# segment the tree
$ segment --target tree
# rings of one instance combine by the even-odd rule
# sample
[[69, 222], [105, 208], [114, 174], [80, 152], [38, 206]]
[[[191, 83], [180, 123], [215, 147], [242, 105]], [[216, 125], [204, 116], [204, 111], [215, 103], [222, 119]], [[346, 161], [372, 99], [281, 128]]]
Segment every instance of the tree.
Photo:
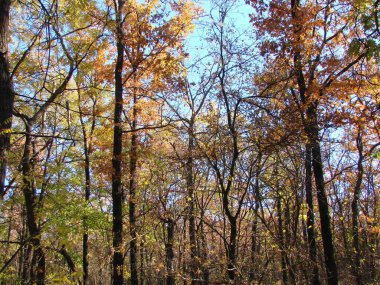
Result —
[[[291, 66], [287, 72], [293, 80], [294, 87], [290, 86], [295, 102], [300, 108], [304, 130], [311, 148], [312, 158], [312, 163], [318, 201], [326, 270], [329, 284], [338, 284], [338, 275], [333, 243], [328, 201], [325, 188], [323, 163], [320, 136], [320, 117], [318, 113], [318, 108], [333, 92], [344, 94], [340, 81], [353, 68], [363, 61], [370, 49], [367, 41], [362, 48], [358, 46], [355, 54], [351, 53], [352, 45], [339, 43], [339, 37], [350, 37], [353, 45], [356, 41], [355, 35], [364, 31], [355, 30], [348, 27], [355, 16], [355, 10], [348, 5], [339, 6], [339, 1], [328, 1], [324, 4], [320, 3], [293, 1], [278, 1], [266, 6], [253, 0], [252, 5], [256, 5], [257, 13], [252, 19], [254, 24], [261, 29], [265, 34], [273, 36], [273, 40], [265, 40], [262, 46], [264, 53], [281, 54], [281, 59], [286, 59], [286, 66]], [[259, 17], [264, 11], [268, 12], [268, 17]], [[277, 60], [276, 65], [281, 66], [281, 62]]]
[[112, 225], [113, 241], [113, 266], [112, 285], [121, 285], [124, 283], [123, 266], [123, 254], [122, 250], [123, 242], [123, 212], [122, 214], [124, 196], [121, 182], [122, 178], [122, 123], [123, 101], [123, 75], [124, 53], [124, 48], [123, 23], [124, 13], [123, 9], [125, 2], [124, 0], [118, 0], [117, 5], [115, 1], [114, 8], [116, 12], [116, 40], [117, 54], [114, 77], [115, 81], [115, 93], [114, 122], [113, 148], [112, 165], [112, 213], [113, 221]]
[[9, 66], [8, 38], [9, 26], [9, 16], [11, 1], [2, 1], [0, 5], [0, 68], [1, 72], [0, 79], [1, 98], [0, 105], [0, 167], [0, 197], [3, 198], [6, 193], [5, 183], [7, 163], [7, 152], [10, 146], [10, 131], [12, 123], [12, 117], [14, 98], [14, 94], [12, 84], [11, 74]]

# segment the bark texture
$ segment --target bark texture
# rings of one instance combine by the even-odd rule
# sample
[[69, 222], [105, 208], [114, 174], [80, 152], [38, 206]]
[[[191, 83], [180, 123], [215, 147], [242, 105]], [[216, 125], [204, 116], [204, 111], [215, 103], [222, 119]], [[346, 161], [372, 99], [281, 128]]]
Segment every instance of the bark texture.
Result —
[[114, 121], [113, 155], [112, 162], [112, 200], [113, 208], [112, 213], [113, 221], [112, 225], [113, 243], [113, 259], [112, 263], [113, 267], [112, 284], [115, 285], [123, 285], [124, 280], [123, 267], [123, 254], [122, 250], [123, 242], [123, 214], [122, 210], [123, 206], [123, 192], [121, 180], [122, 172], [122, 121], [123, 99], [123, 84], [122, 80], [123, 60], [123, 55], [124, 51], [123, 44], [122, 21], [122, 12], [124, 1], [122, 0], [118, 0], [116, 10], [117, 56], [115, 68], [115, 98]]
[[11, 0], [2, 0], [0, 3], [0, 93], [0, 165], [0, 199], [2, 199], [6, 192], [5, 182], [7, 163], [7, 152], [10, 146], [10, 131], [12, 124], [12, 116], [14, 100], [14, 94], [12, 86], [12, 82], [9, 68], [8, 45], [9, 15]]

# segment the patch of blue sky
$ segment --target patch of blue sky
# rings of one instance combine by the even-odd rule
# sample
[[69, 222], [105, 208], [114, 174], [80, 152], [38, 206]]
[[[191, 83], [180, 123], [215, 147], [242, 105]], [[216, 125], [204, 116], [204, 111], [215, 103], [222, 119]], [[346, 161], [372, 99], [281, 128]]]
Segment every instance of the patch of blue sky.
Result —
[[[243, 38], [253, 33], [252, 32], [253, 28], [249, 21], [250, 21], [250, 14], [254, 12], [253, 8], [245, 3], [245, 1], [239, 0], [229, 0], [225, 1], [215, 0], [210, 0], [206, 1], [195, 1], [203, 11], [199, 18], [195, 22], [195, 29], [188, 37], [186, 41], [186, 50], [189, 55], [186, 65], [191, 66], [196, 62], [204, 60], [210, 60], [210, 46], [212, 42], [211, 35], [212, 37], [212, 29], [219, 26], [219, 27], [223, 25], [234, 30], [235, 33]], [[220, 22], [220, 8], [228, 10], [224, 24]]]

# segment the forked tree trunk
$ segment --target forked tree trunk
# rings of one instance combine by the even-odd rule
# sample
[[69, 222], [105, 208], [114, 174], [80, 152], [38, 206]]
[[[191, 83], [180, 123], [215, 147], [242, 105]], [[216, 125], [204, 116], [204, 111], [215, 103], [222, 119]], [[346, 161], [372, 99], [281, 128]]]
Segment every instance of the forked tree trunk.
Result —
[[338, 285], [338, 275], [334, 251], [328, 204], [324, 183], [324, 173], [322, 161], [321, 150], [319, 139], [319, 134], [317, 108], [318, 101], [311, 101], [310, 94], [307, 94], [308, 89], [307, 84], [311, 85], [314, 81], [314, 71], [312, 69], [307, 83], [302, 69], [303, 67], [301, 49], [301, 36], [302, 28], [299, 15], [300, 7], [300, 0], [291, 0], [291, 16], [295, 23], [293, 31], [295, 39], [293, 58], [294, 64], [294, 69], [297, 81], [299, 94], [302, 106], [306, 108], [306, 115], [303, 122], [305, 131], [312, 154], [312, 165], [316, 187], [318, 204], [321, 223], [322, 238], [323, 244], [326, 272], [327, 270], [328, 285]]
[[32, 138], [31, 133], [32, 127], [30, 122], [26, 120], [26, 133], [24, 151], [22, 161], [22, 171], [23, 183], [22, 190], [24, 195], [27, 221], [27, 225], [30, 237], [30, 241], [33, 247], [33, 255], [30, 270], [30, 280], [31, 284], [41, 285], [45, 284], [45, 256], [41, 246], [40, 235], [40, 229], [38, 226], [36, 217], [37, 203], [35, 190], [33, 169], [31, 161], [32, 155]]

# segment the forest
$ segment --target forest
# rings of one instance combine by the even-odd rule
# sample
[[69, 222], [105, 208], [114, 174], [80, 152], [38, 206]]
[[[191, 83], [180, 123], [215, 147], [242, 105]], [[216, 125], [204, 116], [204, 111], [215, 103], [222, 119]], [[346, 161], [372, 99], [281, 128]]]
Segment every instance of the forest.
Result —
[[78, 284], [83, 285], [141, 285], [294, 284], [327, 285], [350, 284], [380, 284], [380, 0], [0, 0], [0, 285]]

